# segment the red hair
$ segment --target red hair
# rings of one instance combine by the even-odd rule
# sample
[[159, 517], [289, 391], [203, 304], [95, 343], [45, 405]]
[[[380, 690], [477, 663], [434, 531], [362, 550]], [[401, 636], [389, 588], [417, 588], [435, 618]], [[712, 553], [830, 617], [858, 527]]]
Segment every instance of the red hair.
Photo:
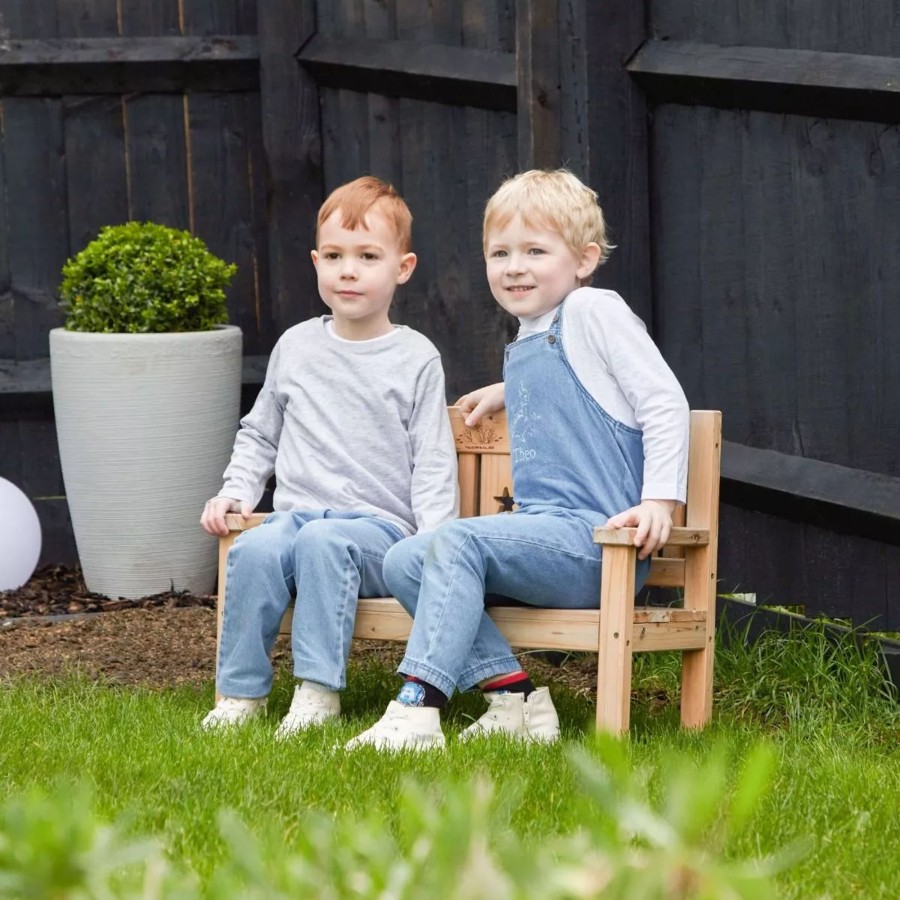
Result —
[[318, 246], [320, 225], [336, 212], [340, 210], [342, 227], [351, 230], [366, 226], [366, 214], [377, 205], [377, 212], [384, 216], [395, 236], [401, 253], [411, 252], [411, 237], [412, 215], [406, 203], [391, 185], [374, 176], [364, 176], [336, 188], [323, 203], [317, 216], [316, 241]]

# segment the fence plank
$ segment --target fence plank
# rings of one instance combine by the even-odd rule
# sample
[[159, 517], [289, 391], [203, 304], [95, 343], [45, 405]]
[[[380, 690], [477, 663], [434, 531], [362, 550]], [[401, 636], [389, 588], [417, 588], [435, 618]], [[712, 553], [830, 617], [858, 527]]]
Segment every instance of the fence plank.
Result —
[[[5, 187], [7, 179], [6, 173], [4, 128], [0, 127], [0, 357], [10, 359], [15, 356], [15, 337], [14, 298], [12, 290], [9, 256], [9, 235], [8, 212]], [[3, 124], [5, 116], [4, 101], [0, 97], [0, 126]]]
[[29, 359], [48, 355], [48, 330], [62, 323], [62, 315], [56, 303], [60, 269], [68, 254], [68, 229], [66, 205], [64, 150], [61, 103], [57, 100], [33, 100], [6, 98], [4, 102], [4, 140], [9, 259], [11, 289], [14, 297], [15, 355], [16, 359]]
[[519, 169], [554, 168], [562, 163], [560, 142], [561, 120], [559, 70], [558, 26], [559, 0], [518, 0], [516, 9], [517, 37], [516, 50]]
[[257, 22], [257, 0], [182, 0], [183, 32], [188, 35], [207, 35], [256, 34]]
[[[126, 222], [128, 215], [128, 190], [125, 161], [125, 141], [122, 104], [119, 97], [99, 96], [64, 96], [63, 113], [69, 229], [69, 252], [75, 254], [96, 236], [102, 226]], [[117, 0], [78, 0], [78, 2], [60, 4], [59, 25], [61, 36], [86, 39], [116, 37], [119, 26]]]
[[129, 192], [129, 217], [138, 220], [154, 221], [169, 226], [184, 229], [190, 228], [189, 195], [185, 138], [185, 112], [183, 98], [179, 96], [149, 95], [132, 97], [125, 102], [125, 113]]
[[125, 138], [121, 100], [111, 97], [67, 97], [63, 103], [70, 253], [76, 253], [97, 235], [102, 226], [121, 223], [128, 220], [128, 188], [125, 163]]
[[506, 110], [515, 109], [515, 78], [514, 61], [511, 55], [499, 52], [446, 46], [434, 41], [424, 43], [411, 40], [383, 41], [355, 38], [331, 40], [317, 35], [304, 47], [298, 58], [320, 84], [335, 88], [358, 89], [363, 86], [372, 91], [392, 96], [417, 98], [434, 102]]
[[594, 37], [586, 32], [586, 0], [559, 0], [558, 31], [557, 35], [559, 60], [560, 160], [564, 166], [586, 181], [590, 179], [589, 134], [590, 113], [589, 108], [588, 48]]
[[[500, 380], [501, 375], [503, 346], [515, 338], [517, 322], [495, 302], [487, 285], [482, 247], [482, 222], [485, 202], [505, 179], [515, 173], [518, 167], [517, 146], [518, 137], [515, 113], [486, 110], [467, 107], [465, 112], [466, 180], [466, 262], [469, 272], [465, 314], [454, 319], [441, 337], [451, 400], [474, 388]], [[488, 5], [467, 0], [463, 10], [463, 39], [466, 46], [482, 46], [504, 52], [515, 52], [515, 0], [502, 0]], [[488, 336], [474, 354], [469, 342], [472, 332]]]
[[723, 496], [734, 505], [760, 510], [794, 521], [815, 521], [820, 524], [900, 545], [900, 478], [838, 465], [785, 453], [726, 442], [723, 449]]
[[245, 132], [248, 143], [248, 158], [253, 239], [251, 262], [253, 274], [253, 308], [255, 328], [245, 337], [243, 350], [246, 360], [249, 355], [268, 354], [280, 334], [272, 316], [269, 240], [267, 217], [268, 191], [268, 176], [261, 121], [261, 97], [256, 92], [244, 95]]
[[900, 122], [900, 81], [897, 77], [897, 62], [895, 58], [763, 47], [739, 46], [720, 47], [716, 45], [676, 41], [648, 41], [628, 64], [628, 70], [642, 88], [656, 101], [795, 114], [883, 122], [893, 124]]
[[246, 105], [243, 96], [195, 94], [189, 98], [189, 114], [194, 232], [206, 242], [212, 252], [226, 260], [237, 264], [238, 270], [228, 293], [230, 321], [240, 326], [249, 342], [256, 343], [258, 329], [254, 299], [254, 231]]
[[[395, 98], [370, 92], [367, 96], [367, 130], [369, 142], [369, 172], [393, 184], [399, 189], [402, 170], [401, 155], [402, 133], [400, 129], [399, 100]], [[370, 3], [365, 4], [365, 33], [368, 38], [388, 41], [396, 38], [396, 9], [393, 5]]]
[[[589, 183], [598, 193], [617, 248], [595, 278], [595, 285], [617, 290], [654, 335], [656, 329], [651, 302], [651, 245], [647, 238], [651, 228], [648, 173], [648, 109], [641, 91], [632, 83], [622, 65], [645, 38], [645, 0], [614, 0], [602, 3], [585, 2], [584, 33], [591, 36], [587, 44], [587, 88], [590, 99], [590, 116], [587, 124], [589, 172]], [[690, 171], [683, 174], [690, 180]], [[682, 210], [689, 216], [692, 210]]]
[[[656, 262], [653, 278], [655, 300], [653, 318], [655, 339], [682, 386], [692, 407], [708, 406], [704, 401], [704, 356], [696, 350], [703, 346], [701, 268], [697, 245], [701, 228], [700, 177], [699, 157], [700, 145], [695, 118], [686, 116], [683, 108], [667, 105], [655, 110], [655, 123], [650, 142], [650, 166], [656, 186], [651, 198], [650, 242], [656, 250]], [[730, 427], [729, 408], [722, 406], [726, 431]], [[673, 301], [676, 293], [680, 302]]]
[[[724, 409], [727, 439], [739, 443], [893, 476], [900, 475], [895, 447], [900, 435], [900, 395], [888, 388], [900, 379], [900, 361], [889, 339], [900, 327], [900, 310], [890, 301], [900, 287], [900, 261], [893, 249], [900, 240], [900, 207], [895, 189], [900, 177], [900, 132], [869, 123], [788, 118], [770, 115], [668, 106], [657, 110], [654, 173], [660, 210], [654, 217], [659, 314], [669, 322], [660, 336], [662, 347], [682, 381], [692, 405]], [[734, 183], [743, 185], [735, 203]]]
[[887, 630], [897, 622], [897, 604], [888, 586], [900, 573], [900, 548], [812, 525], [786, 521], [758, 511], [741, 509], [723, 502], [721, 509], [718, 592], [755, 592], [758, 605], [776, 604], [790, 607], [799, 606], [808, 615], [824, 614], [838, 618], [847, 617], [859, 624], [865, 623], [874, 630]]
[[801, 3], [748, 3], [743, 0], [670, 0], [650, 5], [650, 33], [671, 40], [685, 40], [728, 45], [786, 46], [800, 49], [900, 56], [900, 32], [897, 27], [898, 0], [865, 0], [820, 2], [811, 7]]
[[315, 6], [312, 0], [271, 0], [259, 8], [259, 31], [263, 132], [271, 190], [269, 196], [269, 249], [271, 288], [270, 302], [277, 330], [281, 330], [320, 311], [316, 281], [308, 252], [314, 245], [315, 217], [322, 200], [321, 144], [319, 130], [318, 96], [315, 84], [296, 64], [295, 55], [315, 29]]
[[126, 36], [169, 35], [181, 35], [179, 0], [129, 0], [119, 0], [121, 13], [121, 33]]
[[58, 36], [58, 0], [4, 0], [0, 13], [0, 38], [14, 40], [21, 39], [52, 38]]
[[116, 0], [65, 0], [57, 3], [58, 35], [63, 38], [76, 37], [91, 37], [102, 36], [113, 37], [118, 34], [118, 13]]
[[45, 96], [59, 94], [110, 94], [164, 92], [181, 93], [185, 90], [241, 91], [257, 89], [259, 52], [256, 39], [252, 36], [206, 37], [78, 38], [10, 42], [5, 49], [0, 49], [0, 91], [6, 96]]

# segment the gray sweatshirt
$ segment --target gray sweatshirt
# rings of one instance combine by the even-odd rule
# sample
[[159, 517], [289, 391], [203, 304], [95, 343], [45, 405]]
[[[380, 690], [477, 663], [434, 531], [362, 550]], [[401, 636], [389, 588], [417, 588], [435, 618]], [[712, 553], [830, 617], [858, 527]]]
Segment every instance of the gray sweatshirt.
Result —
[[251, 411], [241, 421], [221, 495], [256, 506], [273, 471], [277, 479], [274, 510], [327, 509], [377, 516], [396, 524], [406, 535], [433, 529], [458, 515], [457, 461], [446, 405], [444, 379], [439, 353], [427, 337], [400, 325], [389, 335], [369, 341], [347, 341], [336, 338], [329, 327], [330, 315], [302, 322], [283, 333], [270, 356], [265, 382]]

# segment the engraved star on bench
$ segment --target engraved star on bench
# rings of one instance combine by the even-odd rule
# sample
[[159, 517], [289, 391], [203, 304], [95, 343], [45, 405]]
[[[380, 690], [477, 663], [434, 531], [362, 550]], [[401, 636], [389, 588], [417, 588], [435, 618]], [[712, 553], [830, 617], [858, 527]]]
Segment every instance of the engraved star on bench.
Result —
[[493, 497], [500, 505], [497, 512], [512, 512], [515, 501], [513, 496], [511, 496], [507, 487], [503, 487], [502, 495]]

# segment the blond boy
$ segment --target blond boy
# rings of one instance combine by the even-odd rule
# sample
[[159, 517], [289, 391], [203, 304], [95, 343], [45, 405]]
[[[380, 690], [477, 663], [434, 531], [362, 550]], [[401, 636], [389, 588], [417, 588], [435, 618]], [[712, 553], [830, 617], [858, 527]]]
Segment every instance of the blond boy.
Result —
[[317, 273], [319, 294], [332, 313], [305, 321], [283, 333], [271, 354], [265, 382], [251, 412], [242, 420], [221, 493], [207, 503], [200, 522], [211, 535], [226, 535], [225, 513], [238, 511], [247, 517], [259, 501], [269, 477], [275, 473], [274, 513], [259, 527], [239, 535], [227, 559], [227, 589], [217, 675], [218, 703], [202, 722], [205, 729], [237, 725], [263, 713], [273, 677], [268, 655], [292, 595], [297, 594], [291, 640], [297, 684], [290, 709], [275, 733], [280, 739], [338, 716], [358, 597], [389, 594], [382, 576], [382, 560], [388, 549], [403, 537], [435, 528], [457, 516], [456, 456], [447, 416], [443, 369], [437, 349], [421, 333], [390, 323], [389, 310], [396, 287], [409, 280], [417, 261], [411, 250], [411, 213], [391, 186], [371, 176], [338, 187], [324, 202], [317, 219], [316, 249], [310, 254]]
[[643, 326], [616, 293], [586, 287], [611, 248], [596, 194], [569, 172], [528, 171], [509, 180], [488, 201], [484, 222], [484, 248], [489, 285], [496, 301], [520, 321], [518, 337], [505, 351], [504, 382], [466, 395], [460, 402], [471, 426], [485, 413], [507, 406], [516, 512], [447, 523], [434, 533], [401, 541], [386, 554], [383, 575], [392, 592], [416, 618], [400, 670], [407, 680], [381, 720], [347, 746], [373, 745], [383, 749], [441, 747], [444, 743], [439, 711], [453, 691], [480, 687], [490, 703], [486, 713], [462, 733], [463, 739], [494, 734], [541, 741], [555, 741], [559, 732], [558, 718], [546, 688], [535, 688], [484, 609], [485, 594], [500, 594], [537, 607], [596, 608], [600, 581], [600, 549], [591, 541], [594, 525], [637, 526], [636, 543], [640, 548], [636, 585], [641, 588], [649, 566], [649, 555], [667, 540], [676, 504], [685, 500], [689, 413], [684, 393]]

